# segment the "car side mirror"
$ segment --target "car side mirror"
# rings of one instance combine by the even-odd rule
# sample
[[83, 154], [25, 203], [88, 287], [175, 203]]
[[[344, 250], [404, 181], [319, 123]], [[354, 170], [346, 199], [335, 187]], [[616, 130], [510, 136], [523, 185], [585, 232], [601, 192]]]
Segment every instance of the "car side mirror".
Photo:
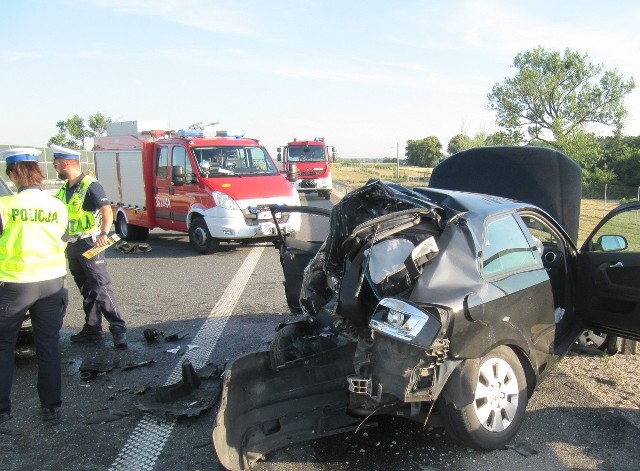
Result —
[[624, 250], [628, 248], [628, 243], [627, 239], [623, 236], [619, 235], [601, 235], [597, 240], [597, 245], [602, 251], [607, 252], [613, 252], [620, 251]]
[[277, 149], [277, 161], [280, 162], [282, 161], [282, 148], [280, 147], [278, 148]]

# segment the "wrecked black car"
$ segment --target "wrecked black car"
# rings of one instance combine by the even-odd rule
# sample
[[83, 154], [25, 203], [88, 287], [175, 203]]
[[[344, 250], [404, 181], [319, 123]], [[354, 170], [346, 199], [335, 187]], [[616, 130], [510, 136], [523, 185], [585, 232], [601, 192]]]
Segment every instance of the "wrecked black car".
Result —
[[287, 301], [292, 311], [301, 313], [300, 319], [278, 329], [269, 351], [251, 353], [234, 360], [225, 373], [222, 400], [213, 431], [213, 444], [222, 465], [230, 470], [244, 470], [271, 451], [287, 445], [373, 425], [375, 415], [395, 415], [435, 426], [444, 426], [448, 436], [464, 446], [484, 450], [500, 449], [516, 435], [533, 391], [586, 328], [640, 340], [640, 257], [639, 202], [621, 206], [605, 217], [579, 251], [576, 247], [581, 193], [581, 168], [566, 155], [544, 148], [499, 147], [474, 149], [452, 156], [434, 169], [429, 187], [410, 188], [376, 179], [347, 195], [329, 212], [316, 212], [329, 217], [327, 238], [321, 241], [281, 235], [278, 246], [284, 272]]

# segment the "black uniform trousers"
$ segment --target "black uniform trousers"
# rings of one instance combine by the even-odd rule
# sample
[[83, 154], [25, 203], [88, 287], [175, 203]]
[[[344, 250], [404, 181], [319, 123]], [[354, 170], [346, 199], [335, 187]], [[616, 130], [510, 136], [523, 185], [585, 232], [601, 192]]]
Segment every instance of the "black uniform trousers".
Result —
[[113, 333], [126, 332], [126, 324], [119, 311], [112, 288], [111, 278], [108, 272], [104, 251], [89, 259], [85, 258], [82, 254], [94, 246], [94, 239], [90, 237], [68, 243], [66, 251], [70, 271], [83, 298], [83, 307], [85, 314], [85, 329], [96, 331], [102, 329], [102, 317], [106, 318], [110, 325], [109, 330]]
[[13, 380], [14, 358], [14, 351], [21, 326], [28, 310], [30, 312], [38, 366], [37, 389], [40, 401], [42, 407], [57, 407], [61, 405], [61, 351], [59, 343], [59, 335], [67, 305], [67, 291], [64, 285], [64, 277], [52, 280], [30, 283], [20, 283], [0, 282], [0, 411], [11, 411], [10, 394]]

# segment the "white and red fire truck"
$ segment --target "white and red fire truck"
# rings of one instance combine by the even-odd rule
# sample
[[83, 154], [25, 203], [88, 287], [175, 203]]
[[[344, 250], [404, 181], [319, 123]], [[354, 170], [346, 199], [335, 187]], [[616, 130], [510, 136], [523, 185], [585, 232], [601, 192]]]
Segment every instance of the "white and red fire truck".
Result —
[[283, 172], [289, 172], [293, 163], [297, 165], [297, 178], [295, 185], [299, 192], [308, 193], [315, 193], [329, 200], [333, 186], [330, 165], [330, 161], [336, 161], [336, 147], [326, 145], [324, 138], [317, 137], [312, 140], [299, 140], [295, 139], [284, 146], [277, 148], [277, 161], [282, 162]]
[[[94, 145], [96, 173], [113, 207], [116, 233], [124, 240], [145, 240], [152, 228], [187, 232], [194, 249], [201, 253], [212, 253], [218, 246], [220, 241], [236, 241], [275, 237], [275, 225], [269, 207], [273, 205], [300, 205], [299, 195], [293, 184], [281, 174], [266, 149], [258, 140], [243, 137], [243, 133], [229, 133], [200, 123], [176, 132], [163, 129], [154, 122], [129, 121], [109, 124], [106, 136], [95, 138]], [[276, 213], [289, 233], [299, 231], [300, 214]]]

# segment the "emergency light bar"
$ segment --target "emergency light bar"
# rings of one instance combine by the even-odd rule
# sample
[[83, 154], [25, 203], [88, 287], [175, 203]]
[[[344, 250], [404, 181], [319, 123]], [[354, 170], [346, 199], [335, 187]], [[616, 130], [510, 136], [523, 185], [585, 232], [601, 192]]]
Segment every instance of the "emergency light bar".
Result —
[[223, 130], [217, 130], [216, 132], [216, 136], [219, 137], [231, 137], [240, 138], [244, 136], [245, 132], [242, 130], [229, 130], [231, 131]]
[[177, 135], [184, 138], [195, 137], [227, 137], [240, 138], [245, 135], [244, 131], [240, 130], [226, 131], [227, 130], [190, 129], [184, 130], [182, 129], [177, 131]]

